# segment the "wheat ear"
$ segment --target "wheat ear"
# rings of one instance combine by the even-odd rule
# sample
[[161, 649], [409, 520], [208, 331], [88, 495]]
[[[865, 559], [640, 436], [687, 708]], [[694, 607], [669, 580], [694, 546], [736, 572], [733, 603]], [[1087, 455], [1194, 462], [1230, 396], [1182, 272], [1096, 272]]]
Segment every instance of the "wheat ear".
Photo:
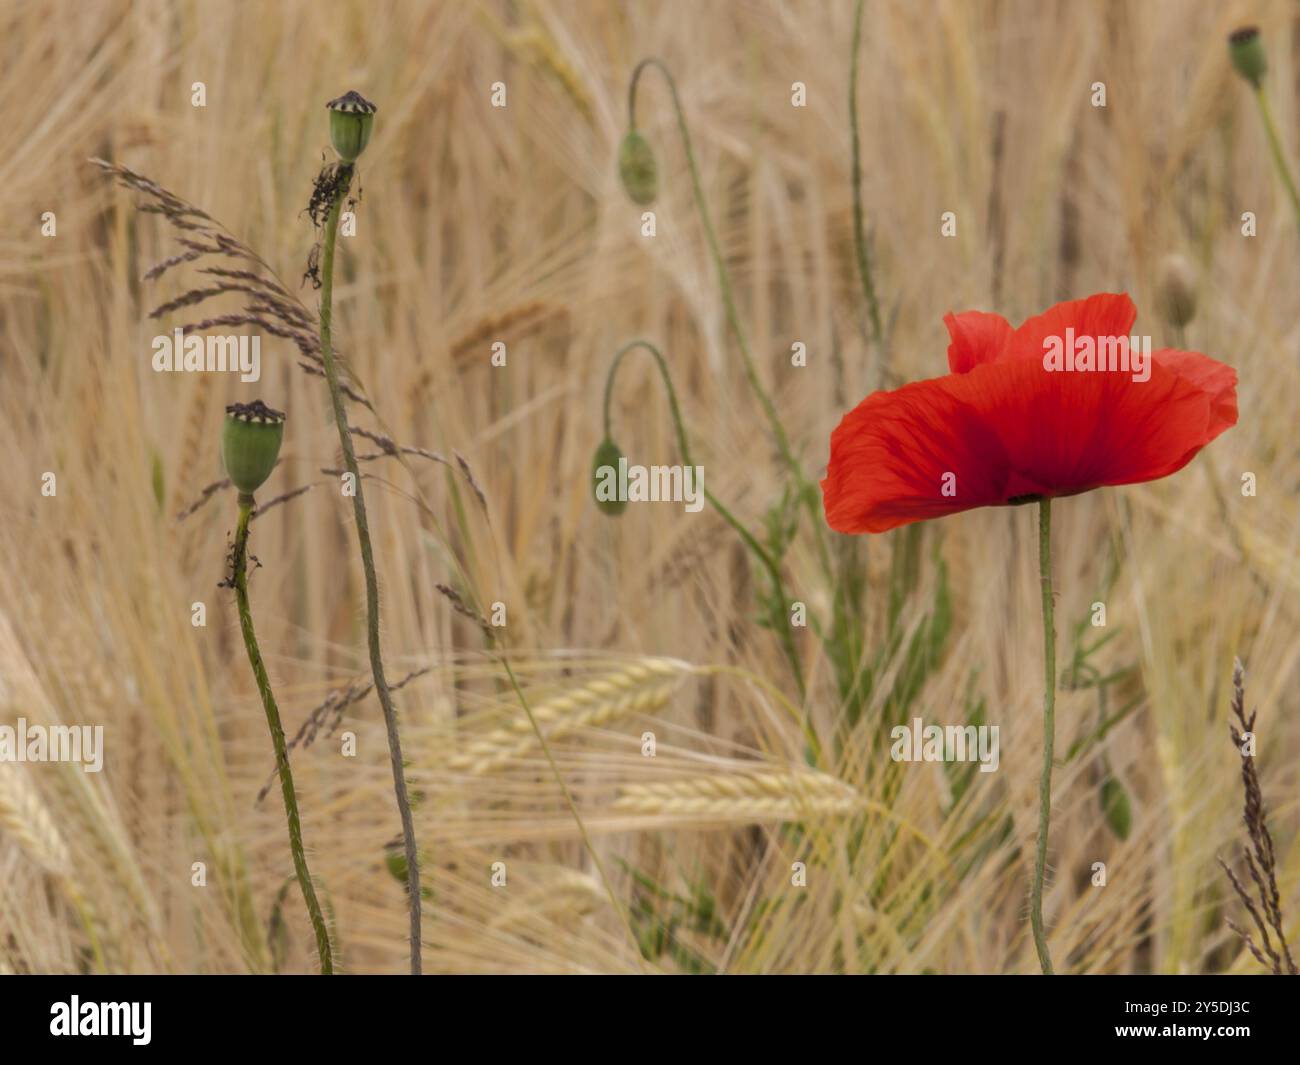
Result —
[[[665, 705], [690, 668], [687, 663], [665, 658], [642, 658], [617, 671], [592, 679], [577, 687], [539, 703], [532, 708], [538, 725], [549, 741], [632, 714], [653, 712]], [[473, 775], [481, 775], [500, 768], [522, 757], [537, 746], [537, 738], [528, 720], [520, 718], [471, 741], [448, 761], [451, 769]]]

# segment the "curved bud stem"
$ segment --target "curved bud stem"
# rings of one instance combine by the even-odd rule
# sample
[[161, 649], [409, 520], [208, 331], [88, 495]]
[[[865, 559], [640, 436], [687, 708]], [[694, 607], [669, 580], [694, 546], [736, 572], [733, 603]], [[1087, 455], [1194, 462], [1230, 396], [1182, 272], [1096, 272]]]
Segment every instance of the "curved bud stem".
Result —
[[243, 640], [264, 709], [273, 744], [282, 791], [294, 867], [315, 934], [322, 976], [334, 973], [328, 933], [306, 861], [299, 812], [282, 723], [254, 630], [247, 588], [247, 548], [253, 501], [252, 494], [240, 493], [238, 498], [239, 516], [232, 558], [232, 574]]
[[[667, 362], [657, 347], [649, 341], [638, 339], [625, 344], [617, 351], [608, 372], [604, 394], [603, 419], [606, 439], [612, 439], [612, 398], [616, 375], [624, 357], [632, 350], [643, 349], [654, 358], [668, 397], [683, 465], [693, 466], [688, 436]], [[787, 609], [789, 604], [779, 566], [771, 554], [706, 486], [702, 491], [706, 500], [733, 529], [764, 566], [773, 584], [774, 592]], [[788, 624], [779, 627], [779, 636], [785, 654], [790, 663], [801, 700], [807, 695], [800, 657]], [[805, 719], [805, 731], [814, 751], [819, 748], [809, 722]]]
[[628, 100], [629, 129], [635, 131], [637, 90], [642, 72], [649, 67], [659, 70], [668, 84], [691, 176], [694, 195], [718, 278], [727, 319], [741, 350], [745, 375], [769, 422], [780, 453], [801, 488], [807, 484], [803, 471], [791, 448], [787, 434], [780, 420], [773, 402], [759, 379], [747, 338], [739, 320], [729, 276], [721, 252], [706, 201], [689, 131], [673, 74], [661, 60], [651, 57], [643, 60], [637, 65], [630, 80]]

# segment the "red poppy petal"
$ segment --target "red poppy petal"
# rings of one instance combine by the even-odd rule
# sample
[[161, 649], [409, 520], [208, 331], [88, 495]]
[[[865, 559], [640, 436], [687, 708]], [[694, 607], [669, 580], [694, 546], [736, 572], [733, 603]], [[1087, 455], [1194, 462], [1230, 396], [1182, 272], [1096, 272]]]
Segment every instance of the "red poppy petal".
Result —
[[1236, 424], [1238, 416], [1236, 396], [1237, 375], [1233, 368], [1201, 353], [1171, 349], [1158, 349], [1152, 356], [1153, 362], [1171, 367], [1178, 375], [1209, 394], [1211, 407], [1210, 440]]
[[1137, 315], [1136, 307], [1127, 294], [1100, 293], [1081, 299], [1059, 303], [1042, 314], [1029, 318], [1015, 330], [1006, 347], [1007, 357], [1034, 357], [1041, 360], [1048, 337], [1065, 337], [1067, 329], [1073, 329], [1075, 337], [1129, 337]]
[[1048, 372], [1037, 359], [1009, 359], [962, 378], [971, 387], [968, 402], [997, 424], [1002, 443], [1013, 466], [1007, 481], [1011, 496], [1035, 493], [1065, 496], [1099, 487], [1155, 480], [1177, 471], [1223, 429], [1214, 427], [1212, 394], [1169, 366], [1153, 361], [1149, 380], [1137, 381], [1126, 372]]
[[978, 311], [945, 314], [944, 321], [950, 335], [950, 344], [948, 348], [948, 359], [951, 373], [965, 373], [976, 365], [993, 361], [1001, 354], [1013, 332], [1011, 324], [1000, 315]]
[[831, 454], [825, 479], [821, 483], [827, 523], [842, 533], [883, 532], [902, 524], [1002, 502], [1008, 460], [996, 433], [975, 408], [954, 394], [962, 376], [950, 376], [913, 383], [894, 391], [873, 393], [844, 417], [831, 436]]
[[909, 522], [1039, 495], [1068, 495], [1098, 487], [1153, 480], [1177, 471], [1236, 418], [1233, 370], [1195, 353], [1174, 352], [1152, 361], [1149, 379], [1139, 382], [1126, 372], [1049, 372], [1039, 359], [1004, 358], [974, 366], [969, 372], [912, 384], [893, 392], [873, 394], [845, 417], [832, 436], [830, 464], [822, 487], [828, 524], [840, 532], [881, 532]]

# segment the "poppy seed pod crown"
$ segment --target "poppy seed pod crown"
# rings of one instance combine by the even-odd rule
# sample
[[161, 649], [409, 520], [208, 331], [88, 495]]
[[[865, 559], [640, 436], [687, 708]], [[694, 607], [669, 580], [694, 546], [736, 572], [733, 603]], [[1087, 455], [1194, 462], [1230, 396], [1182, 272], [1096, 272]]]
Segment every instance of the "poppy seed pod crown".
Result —
[[1239, 74], [1257, 88], [1261, 83], [1267, 68], [1267, 62], [1258, 28], [1251, 26], [1238, 29], [1229, 36], [1229, 51], [1232, 64]]
[[370, 138], [377, 106], [353, 90], [329, 102], [326, 106], [330, 113], [330, 135], [333, 146], [344, 163], [353, 163], [365, 149]]
[[285, 413], [267, 407], [260, 399], [248, 404], [237, 403], [228, 406], [222, 437], [222, 457], [228, 476], [241, 495], [252, 495], [268, 478], [277, 461], [284, 433]]

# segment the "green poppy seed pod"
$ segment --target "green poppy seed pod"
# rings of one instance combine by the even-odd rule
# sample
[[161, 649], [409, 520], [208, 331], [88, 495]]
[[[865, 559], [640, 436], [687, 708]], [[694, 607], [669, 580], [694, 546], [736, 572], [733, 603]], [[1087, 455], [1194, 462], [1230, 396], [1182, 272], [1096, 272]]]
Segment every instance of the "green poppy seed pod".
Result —
[[1251, 26], [1238, 29], [1229, 36], [1229, 52], [1232, 63], [1237, 72], [1253, 86], [1259, 88], [1267, 68], [1266, 58], [1258, 28]]
[[1179, 329], [1183, 328], [1194, 318], [1197, 307], [1197, 295], [1195, 271], [1190, 262], [1180, 254], [1169, 254], [1160, 263], [1158, 284], [1158, 303], [1161, 314], [1168, 323]]
[[593, 495], [598, 506], [603, 513], [610, 516], [618, 516], [626, 509], [627, 500], [618, 498], [619, 465], [624, 456], [616, 444], [607, 437], [601, 443], [596, 450], [593, 461], [592, 470]]
[[618, 160], [620, 178], [628, 195], [636, 204], [644, 206], [653, 203], [657, 194], [657, 165], [652, 148], [641, 134], [634, 130], [626, 134], [620, 146]]
[[260, 399], [248, 404], [232, 404], [226, 408], [227, 413], [222, 436], [222, 458], [228, 475], [240, 494], [250, 496], [257, 491], [269, 476], [277, 461], [284, 433], [285, 414], [267, 407]]
[[333, 146], [344, 163], [353, 163], [365, 149], [371, 136], [377, 106], [354, 91], [350, 91], [342, 96], [329, 102], [326, 106], [330, 113], [330, 135]]
[[394, 850], [387, 853], [385, 857], [385, 863], [389, 873], [396, 880], [404, 886], [407, 882], [407, 876], [408, 864], [404, 853]]
[[1118, 839], [1122, 841], [1127, 840], [1131, 830], [1132, 818], [1131, 804], [1126, 790], [1117, 778], [1107, 775], [1102, 784], [1100, 795], [1101, 807], [1108, 826]]

